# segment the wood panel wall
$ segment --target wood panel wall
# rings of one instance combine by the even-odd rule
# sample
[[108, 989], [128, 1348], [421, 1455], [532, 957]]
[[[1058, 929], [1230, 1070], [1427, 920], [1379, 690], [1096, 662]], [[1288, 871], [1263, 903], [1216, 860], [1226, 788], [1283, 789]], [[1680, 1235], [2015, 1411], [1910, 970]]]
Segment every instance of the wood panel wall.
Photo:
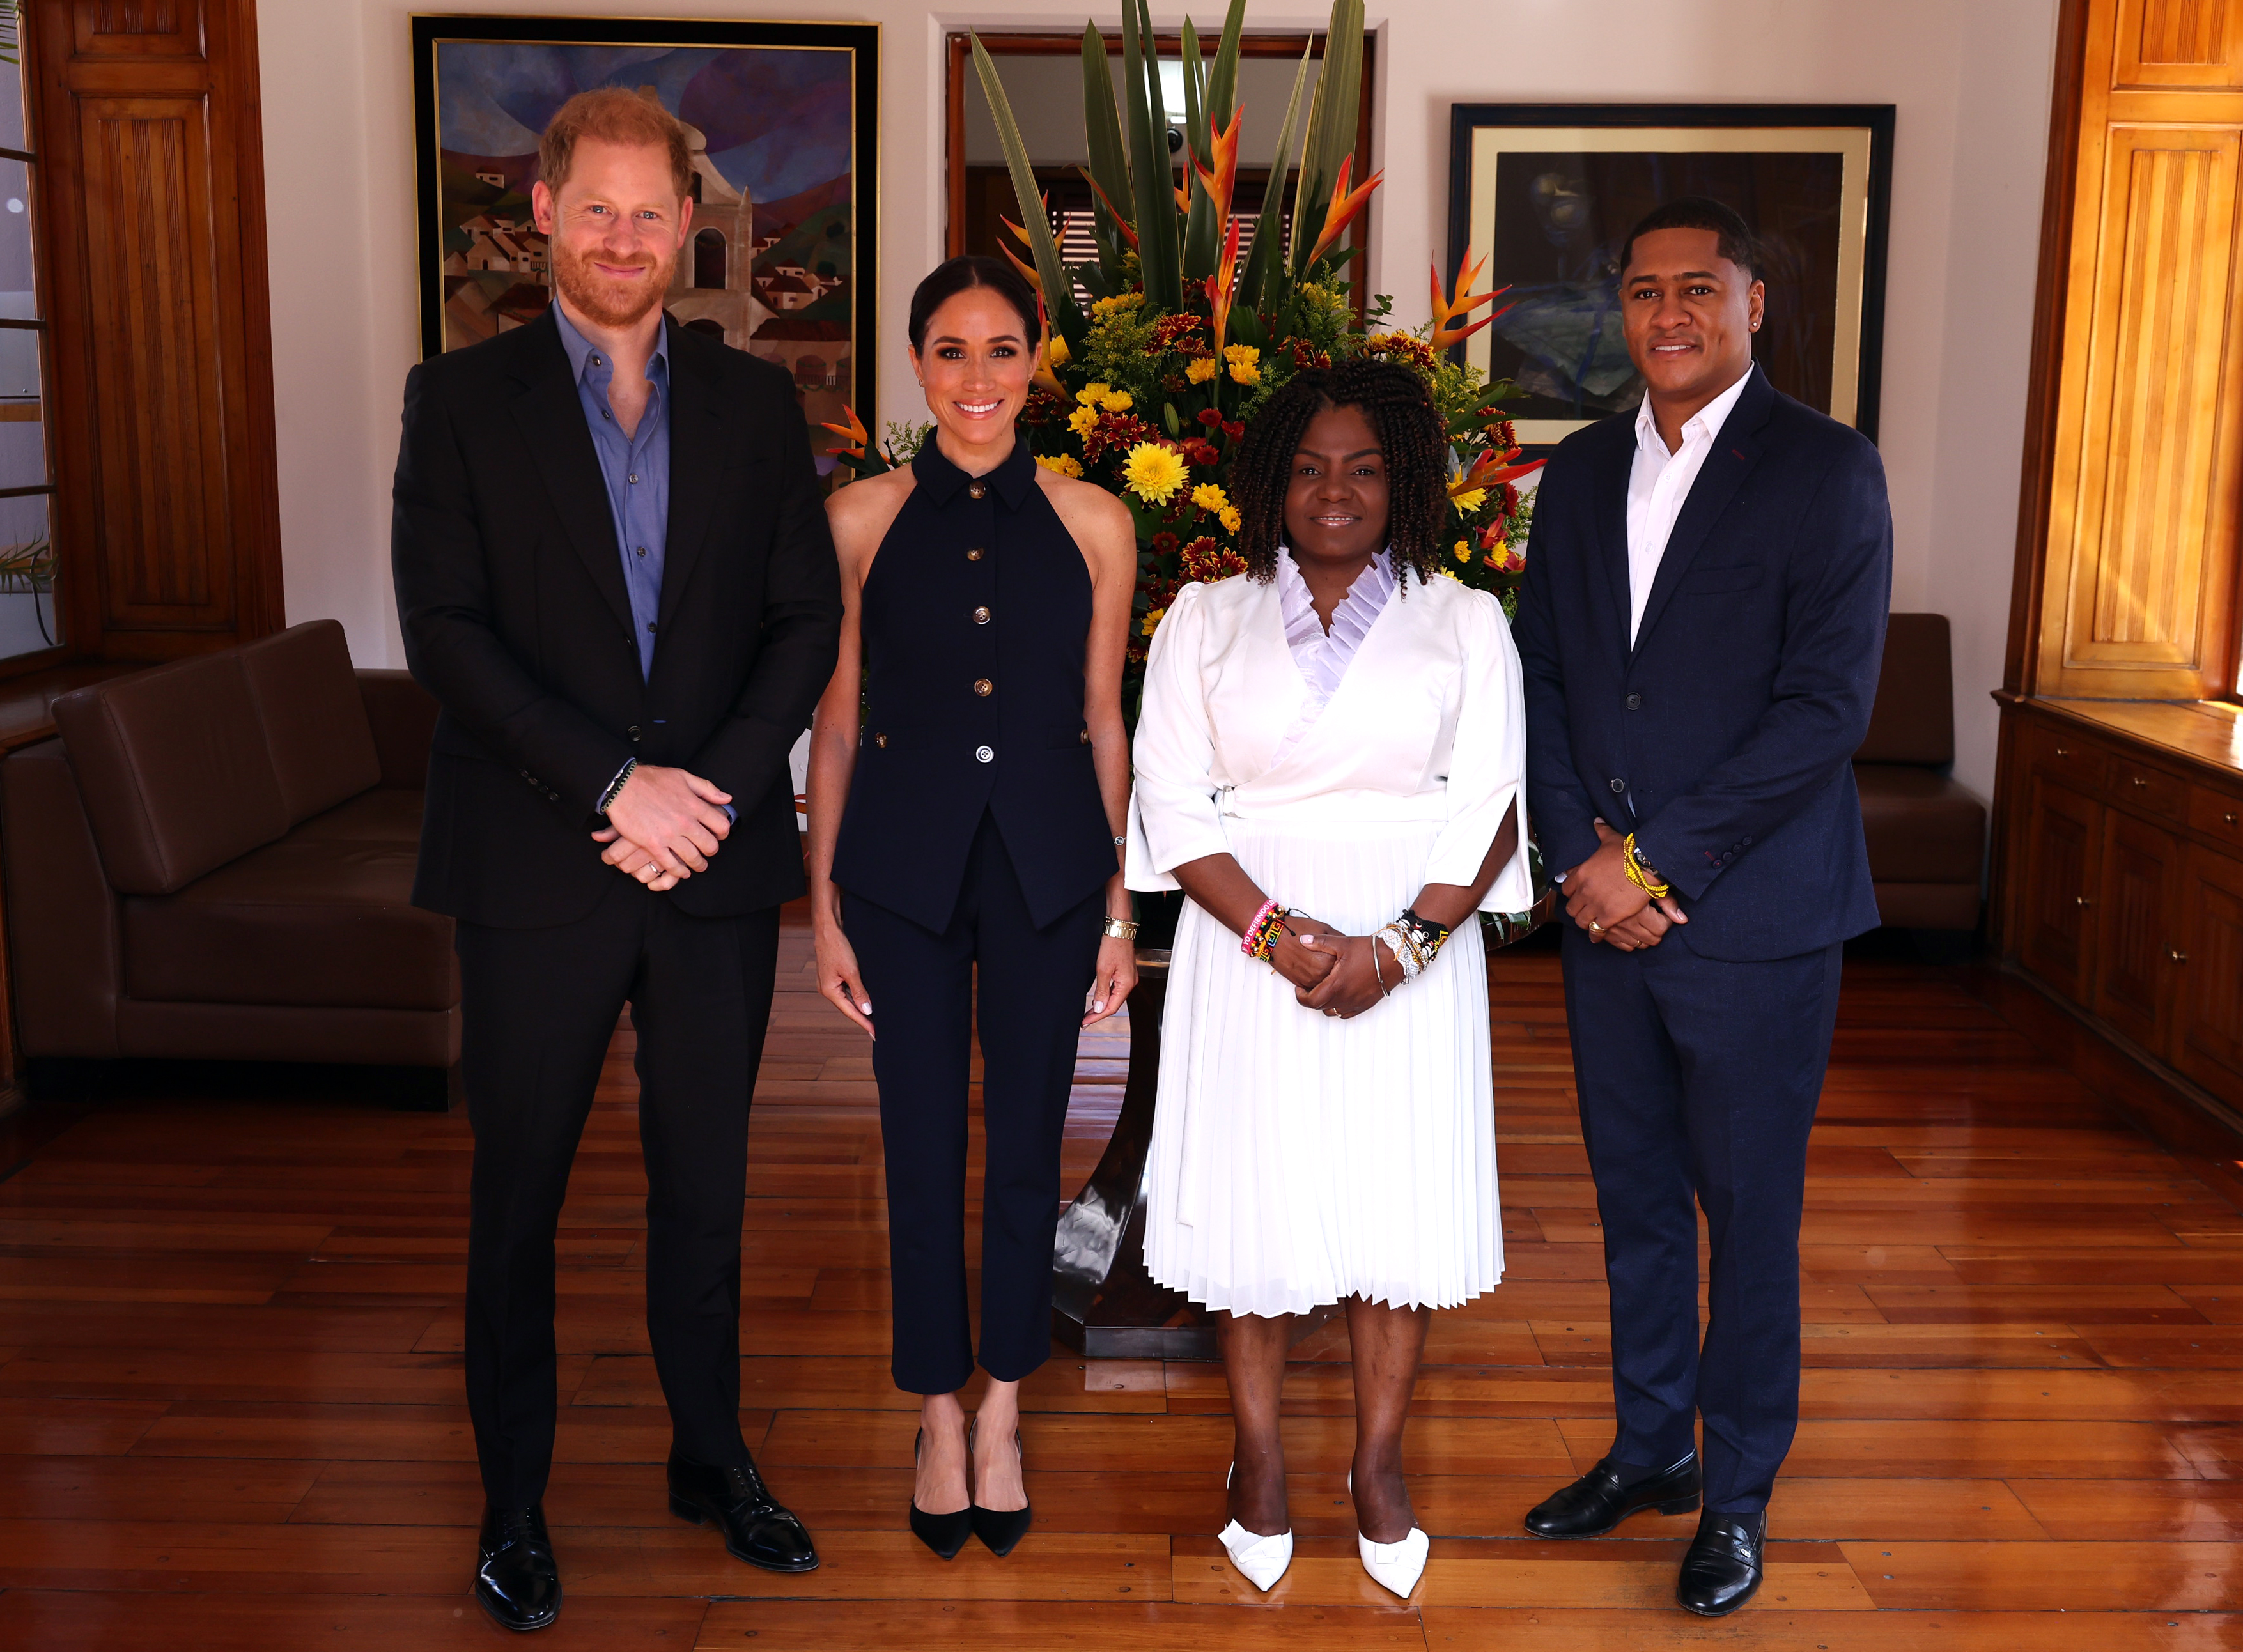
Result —
[[163, 659], [232, 645], [278, 629], [283, 622], [253, 0], [29, 0], [26, 78], [45, 187], [42, 200], [57, 479], [57, 541], [71, 636], [83, 650], [113, 659]]
[[2075, 0], [2058, 96], [2050, 207], [2058, 231], [2046, 248], [2040, 349], [2044, 398], [2037, 398], [2034, 462], [2029, 462], [2012, 689], [2055, 696], [2185, 700], [2219, 697], [2235, 688], [2238, 533], [2243, 523], [2243, 276], [2237, 261], [2243, 186], [2243, 0]]

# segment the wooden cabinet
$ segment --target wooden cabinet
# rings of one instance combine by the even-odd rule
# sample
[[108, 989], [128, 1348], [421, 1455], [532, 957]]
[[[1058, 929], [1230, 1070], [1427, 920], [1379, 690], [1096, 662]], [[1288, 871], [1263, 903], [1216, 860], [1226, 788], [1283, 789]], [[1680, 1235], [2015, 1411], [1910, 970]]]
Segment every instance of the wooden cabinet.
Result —
[[2182, 882], [2182, 844], [2169, 832], [2147, 822], [2112, 809], [2104, 822], [2103, 845], [2096, 896], [2096, 946], [2092, 1007], [2095, 1013], [2147, 1050], [2165, 1052], [2171, 1020], [2172, 973], [2182, 957], [2179, 897]]
[[2088, 991], [2095, 893], [2101, 866], [2102, 806], [2091, 797], [2037, 774], [2031, 777], [2032, 801], [2025, 857], [2026, 883], [2031, 894], [2024, 926], [2022, 954], [2026, 967], [2071, 1000], [2084, 1002]]
[[2169, 712], [2204, 721], [2198, 750], [2132, 737], [2117, 721], [2169, 714], [2017, 700], [2005, 704], [2002, 794], [2004, 798], [1994, 916], [1997, 946], [2004, 957], [2157, 1066], [2226, 1103], [2243, 1107], [2243, 774], [2231, 759], [2243, 722], [2213, 722], [2217, 711]]
[[2185, 917], [2172, 1045], [2173, 1065], [2226, 1102], [2243, 1106], [2243, 860], [2193, 848], [2189, 853], [2180, 897]]

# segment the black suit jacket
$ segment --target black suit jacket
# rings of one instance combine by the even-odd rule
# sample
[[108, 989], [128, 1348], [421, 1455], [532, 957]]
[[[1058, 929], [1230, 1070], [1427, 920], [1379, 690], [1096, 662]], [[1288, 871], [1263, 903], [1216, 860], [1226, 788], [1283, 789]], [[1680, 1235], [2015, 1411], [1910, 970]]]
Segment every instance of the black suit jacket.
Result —
[[1690, 923], [1674, 932], [1701, 956], [1744, 960], [1795, 957], [1869, 929], [1878, 921], [1850, 760], [1865, 736], [1876, 688], [1890, 589], [1891, 527], [1881, 458], [1863, 436], [1775, 391], [1756, 366], [1694, 482], [1663, 554], [1633, 648], [1626, 509], [1636, 415], [1617, 414], [1568, 438], [1551, 458], [1536, 496], [1526, 577], [1514, 631], [1526, 675], [1530, 810], [1549, 867], [1568, 870], [1596, 852], [1595, 820], [1638, 834], [1639, 852], [1681, 893]]
[[626, 760], [684, 767], [731, 793], [738, 821], [708, 869], [679, 885], [671, 899], [697, 917], [735, 916], [789, 900], [805, 890], [787, 755], [835, 668], [840, 608], [838, 572], [803, 420], [785, 372], [669, 321], [671, 475], [664, 569], [651, 678], [643, 678], [610, 504], [567, 355], [551, 315], [414, 367], [408, 377], [394, 497], [393, 567], [408, 665], [441, 705], [432, 754], [414, 903], [473, 923], [503, 928], [546, 927], [582, 918], [616, 876], [590, 840], [596, 802]]

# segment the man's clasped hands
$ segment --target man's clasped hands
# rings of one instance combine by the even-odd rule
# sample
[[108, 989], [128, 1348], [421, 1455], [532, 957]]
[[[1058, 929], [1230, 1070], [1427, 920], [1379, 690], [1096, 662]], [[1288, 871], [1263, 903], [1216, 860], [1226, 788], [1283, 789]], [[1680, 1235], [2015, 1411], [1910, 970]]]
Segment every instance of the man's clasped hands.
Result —
[[1594, 822], [1600, 845], [1595, 855], [1565, 874], [1562, 879], [1568, 917], [1588, 934], [1593, 943], [1609, 944], [1625, 952], [1657, 945], [1669, 928], [1689, 921], [1673, 896], [1654, 897], [1627, 876], [1624, 837], [1601, 820]]
[[704, 871], [732, 825], [724, 808], [731, 796], [711, 782], [679, 768], [641, 764], [634, 767], [607, 810], [608, 828], [592, 834], [595, 842], [604, 845], [603, 861], [656, 891], [670, 890], [695, 872]]

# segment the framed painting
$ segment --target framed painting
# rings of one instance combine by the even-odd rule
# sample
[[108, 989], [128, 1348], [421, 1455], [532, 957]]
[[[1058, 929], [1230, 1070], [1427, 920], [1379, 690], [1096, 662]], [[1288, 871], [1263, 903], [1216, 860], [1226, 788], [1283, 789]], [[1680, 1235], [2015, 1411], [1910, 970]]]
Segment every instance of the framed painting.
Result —
[[1523, 444], [1543, 448], [1594, 420], [1638, 406], [1644, 388], [1627, 354], [1620, 312], [1620, 252], [1633, 224], [1656, 205], [1685, 195], [1712, 197], [1734, 207], [1757, 234], [1768, 298], [1755, 354], [1777, 388], [1876, 439], [1895, 110], [1889, 105], [1452, 104], [1449, 232], [1452, 267], [1467, 246], [1488, 263], [1474, 291], [1508, 287], [1505, 313], [1461, 346], [1465, 359], [1528, 393], [1508, 405]]
[[690, 128], [693, 160], [690, 229], [664, 304], [677, 321], [784, 366], [792, 377], [822, 471], [831, 471], [824, 422], [842, 422], [845, 402], [870, 421], [876, 344], [879, 24], [425, 16], [413, 18], [421, 331], [424, 359], [535, 320], [551, 301], [550, 258], [530, 210], [539, 137], [553, 112], [575, 92], [604, 85], [623, 85], [650, 96]]

